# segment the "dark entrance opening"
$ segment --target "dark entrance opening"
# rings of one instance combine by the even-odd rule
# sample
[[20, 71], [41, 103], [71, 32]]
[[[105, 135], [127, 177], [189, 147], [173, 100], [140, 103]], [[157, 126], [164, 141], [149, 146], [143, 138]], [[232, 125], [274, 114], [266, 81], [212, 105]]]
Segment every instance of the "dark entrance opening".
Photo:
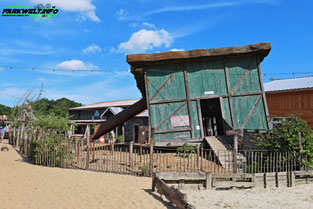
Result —
[[138, 134], [139, 130], [137, 129], [139, 129], [138, 126], [139, 125], [134, 125], [134, 142], [137, 143], [138, 143], [138, 137], [139, 139]]
[[222, 114], [220, 101], [218, 97], [213, 99], [206, 99], [200, 100], [203, 125], [204, 136], [211, 136], [224, 135], [224, 131]]

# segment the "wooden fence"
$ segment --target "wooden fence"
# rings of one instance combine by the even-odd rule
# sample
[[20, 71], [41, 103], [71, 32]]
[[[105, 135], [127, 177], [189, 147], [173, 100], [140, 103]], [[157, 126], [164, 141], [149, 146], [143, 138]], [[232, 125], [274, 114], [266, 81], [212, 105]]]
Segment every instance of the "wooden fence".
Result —
[[[89, 141], [89, 135], [81, 136], [74, 135], [70, 137], [63, 134], [58, 134], [50, 132], [45, 133], [41, 133], [31, 130], [26, 130], [18, 129], [9, 133], [10, 143], [19, 147], [21, 154], [28, 158], [33, 163], [39, 165], [55, 167], [84, 169], [88, 170], [136, 175], [143, 176], [150, 176], [155, 172], [173, 172], [196, 173], [203, 172], [220, 174], [235, 173], [264, 173], [300, 171], [308, 170], [310, 168], [303, 162], [306, 158], [306, 156], [297, 151], [281, 152], [250, 150], [244, 150], [240, 151], [235, 155], [232, 150], [226, 151], [218, 151], [205, 149], [196, 145], [195, 150], [187, 153], [178, 152], [175, 148], [162, 148], [154, 147], [152, 150], [149, 145], [129, 143], [106, 144], [93, 142]], [[58, 138], [59, 144], [50, 144], [51, 137]]]
[[313, 184], [313, 170], [309, 171], [294, 171], [286, 172], [264, 173], [242, 174], [223, 174], [201, 173], [171, 173], [163, 172], [154, 174], [152, 182], [152, 189], [154, 190], [156, 186], [156, 178], [163, 181], [165, 183], [169, 183], [178, 189], [184, 189], [185, 185], [192, 186], [196, 186], [200, 189], [202, 187], [206, 189], [235, 188], [273, 188], [288, 187], [292, 187], [303, 184]]

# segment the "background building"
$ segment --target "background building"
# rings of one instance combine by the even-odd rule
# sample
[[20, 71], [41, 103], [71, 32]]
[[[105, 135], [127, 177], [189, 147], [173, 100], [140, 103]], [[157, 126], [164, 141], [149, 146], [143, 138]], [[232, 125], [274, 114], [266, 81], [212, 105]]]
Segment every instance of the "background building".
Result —
[[299, 116], [303, 119], [307, 121], [311, 128], [313, 128], [313, 76], [309, 76], [307, 77], [302, 77], [286, 79], [275, 80], [264, 84], [268, 106], [270, 116], [275, 117], [288, 117], [291, 113]]
[[[101, 102], [78, 107], [70, 108], [69, 110], [70, 120], [75, 122], [79, 125], [75, 131], [76, 134], [83, 134], [85, 131], [87, 125], [99, 124], [105, 121], [121, 112], [128, 107], [140, 100], [138, 99], [134, 99], [130, 100], [125, 100], [113, 101]], [[125, 142], [134, 140], [134, 142], [143, 143], [148, 137], [148, 113], [146, 109], [145, 111], [141, 112], [134, 117], [126, 121], [120, 125], [114, 128], [115, 136], [118, 137], [123, 136]]]

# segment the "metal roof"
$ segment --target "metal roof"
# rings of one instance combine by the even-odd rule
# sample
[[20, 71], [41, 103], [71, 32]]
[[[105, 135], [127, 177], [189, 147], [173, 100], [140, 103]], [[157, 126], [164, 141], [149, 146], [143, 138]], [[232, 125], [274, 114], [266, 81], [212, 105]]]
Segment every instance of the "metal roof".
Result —
[[267, 92], [279, 91], [294, 90], [304, 89], [313, 88], [313, 76], [308, 76], [306, 77], [291, 78], [285, 79], [281, 79], [268, 82], [264, 84], [264, 90]]
[[129, 100], [123, 100], [113, 101], [101, 102], [87, 105], [71, 108], [68, 110], [72, 110], [89, 109], [104, 109], [108, 107], [127, 107], [132, 105], [141, 99], [131, 99]]
[[148, 111], [147, 109], [143, 111], [135, 116], [136, 117], [148, 117], [149, 116]]

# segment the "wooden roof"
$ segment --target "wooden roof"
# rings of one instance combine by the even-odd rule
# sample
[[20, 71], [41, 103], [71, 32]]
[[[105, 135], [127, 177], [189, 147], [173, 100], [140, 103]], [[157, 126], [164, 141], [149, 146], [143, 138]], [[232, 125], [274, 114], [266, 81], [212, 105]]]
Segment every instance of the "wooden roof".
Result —
[[264, 43], [259, 43], [248, 45], [243, 46], [227, 47], [207, 49], [199, 49], [188, 51], [173, 51], [151, 54], [137, 54], [127, 55], [127, 61], [130, 65], [134, 65], [143, 64], [151, 62], [157, 62], [173, 60], [189, 59], [209, 57], [231, 56], [232, 55], [259, 54], [262, 61], [264, 57], [266, 57], [271, 49], [271, 44], [268, 42]]

